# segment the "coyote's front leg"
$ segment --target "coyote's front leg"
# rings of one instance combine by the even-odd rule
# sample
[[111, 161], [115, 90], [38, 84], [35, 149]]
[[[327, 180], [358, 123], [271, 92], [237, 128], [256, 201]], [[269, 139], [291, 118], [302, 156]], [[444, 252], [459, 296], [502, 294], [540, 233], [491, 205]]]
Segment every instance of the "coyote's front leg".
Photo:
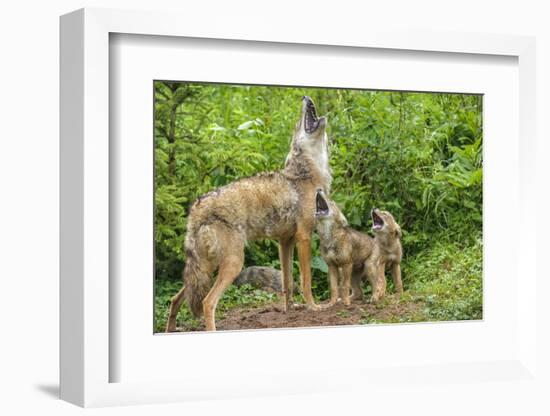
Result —
[[296, 238], [297, 240], [297, 246], [299, 262], [301, 289], [306, 303], [306, 307], [311, 310], [318, 310], [321, 308], [314, 303], [312, 292], [311, 260], [311, 233], [307, 234], [298, 234]]
[[385, 264], [379, 264], [373, 274], [373, 279], [371, 301], [373, 302], [377, 302], [381, 300], [385, 295], [386, 291]]
[[291, 239], [281, 239], [279, 243], [279, 253], [282, 276], [282, 287], [284, 298], [284, 303], [283, 308], [286, 313], [291, 303], [293, 295], [293, 288], [292, 267], [293, 253], [295, 245], [295, 241], [292, 237]]
[[371, 285], [372, 294], [371, 292], [370, 302], [377, 302], [384, 296], [386, 287], [386, 283], [384, 274], [385, 266], [377, 261], [368, 261], [366, 266], [367, 268], [367, 275], [369, 282]]
[[404, 294], [403, 293], [403, 286], [401, 277], [401, 273], [400, 264], [398, 263], [393, 263], [391, 270], [394, 286], [395, 292], [400, 295]]
[[326, 307], [328, 308], [334, 306], [338, 302], [339, 296], [339, 292], [338, 277], [339, 275], [337, 266], [329, 262], [328, 267], [328, 271], [330, 287], [330, 300]]
[[350, 299], [351, 281], [352, 269], [353, 265], [350, 263], [341, 267], [342, 280], [341, 291], [341, 297], [343, 301], [344, 305], [349, 306], [351, 303]]

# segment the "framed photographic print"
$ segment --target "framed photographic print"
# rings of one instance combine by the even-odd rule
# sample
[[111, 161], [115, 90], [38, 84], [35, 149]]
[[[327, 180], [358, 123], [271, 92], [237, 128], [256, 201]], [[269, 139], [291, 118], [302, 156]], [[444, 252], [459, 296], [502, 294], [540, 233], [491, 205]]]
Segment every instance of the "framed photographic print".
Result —
[[[472, 34], [442, 34], [345, 31], [327, 40], [322, 31], [280, 31], [271, 26], [236, 35], [226, 23], [209, 28], [193, 23], [182, 27], [177, 15], [86, 9], [61, 17], [61, 397], [82, 407], [277, 394], [325, 392], [368, 387], [371, 393], [398, 378], [403, 389], [412, 383], [463, 382], [479, 386], [484, 382], [534, 380], [536, 344], [535, 303], [536, 271], [528, 244], [534, 232], [524, 214], [534, 193], [527, 180], [533, 169], [534, 41], [529, 38]], [[517, 225], [517, 244], [508, 244], [510, 211]]]
[[[222, 84], [155, 80], [155, 332], [203, 330], [207, 324], [219, 330], [324, 326], [377, 323], [482, 320], [482, 94], [412, 92]], [[307, 233], [312, 268], [310, 289], [301, 286], [300, 253], [293, 262], [291, 245], [298, 245], [295, 235], [300, 227], [310, 227]], [[226, 283], [225, 289], [211, 295], [217, 302], [217, 322], [208, 322], [202, 302], [216, 284]], [[280, 270], [286, 260], [292, 268], [286, 283]], [[224, 265], [235, 262], [233, 271], [224, 273]], [[288, 244], [290, 252], [288, 260], [280, 255]], [[300, 296], [300, 304], [293, 304], [294, 294]], [[218, 269], [215, 280], [207, 271]], [[315, 308], [308, 306], [308, 296], [312, 297]], [[390, 290], [383, 272], [388, 274]], [[186, 288], [182, 289], [182, 271]]]

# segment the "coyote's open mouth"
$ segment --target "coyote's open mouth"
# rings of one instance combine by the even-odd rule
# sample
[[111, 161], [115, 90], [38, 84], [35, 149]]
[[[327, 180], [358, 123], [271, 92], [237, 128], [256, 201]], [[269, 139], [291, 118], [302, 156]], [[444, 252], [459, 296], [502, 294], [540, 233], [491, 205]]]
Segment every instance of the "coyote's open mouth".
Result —
[[373, 222], [372, 230], [377, 231], [382, 229], [384, 225], [384, 221], [382, 217], [381, 216], [377, 214], [378, 208], [377, 210], [376, 208], [371, 211], [371, 215]]
[[316, 217], [323, 217], [328, 215], [329, 213], [329, 209], [328, 204], [326, 200], [323, 196], [322, 191], [318, 191], [316, 195], [316, 214], [315, 212]]
[[304, 96], [303, 99], [304, 103], [303, 116], [304, 129], [307, 134], [312, 134], [317, 130], [321, 123], [324, 117], [318, 118], [317, 115], [315, 106], [313, 102], [310, 97]]

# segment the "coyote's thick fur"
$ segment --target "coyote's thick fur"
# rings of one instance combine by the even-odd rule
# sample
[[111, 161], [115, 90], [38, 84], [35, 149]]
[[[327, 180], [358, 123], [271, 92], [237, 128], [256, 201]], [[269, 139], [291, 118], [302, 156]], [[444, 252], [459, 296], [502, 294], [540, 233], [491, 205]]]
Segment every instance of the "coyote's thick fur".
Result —
[[[172, 298], [166, 331], [174, 331], [176, 327], [176, 317], [184, 297], [195, 316], [204, 313], [206, 330], [215, 330], [215, 311], [219, 298], [240, 272], [243, 265], [245, 244], [249, 241], [264, 238], [276, 239], [280, 242], [279, 251], [283, 280], [282, 285], [285, 297], [284, 308], [289, 306], [292, 296], [292, 261], [295, 244], [298, 250], [301, 287], [307, 306], [312, 309], [317, 308], [312, 297], [310, 264], [311, 252], [311, 237], [315, 222], [315, 201], [317, 188], [329, 193], [332, 179], [328, 161], [328, 142], [326, 132], [327, 121], [325, 117], [317, 118], [315, 107], [310, 97], [303, 97], [302, 102], [302, 114], [296, 126], [290, 149], [283, 171], [261, 174], [234, 182], [202, 196], [192, 205], [188, 219], [185, 243], [186, 262], [183, 275], [184, 287]], [[217, 270], [217, 277], [212, 285], [211, 275]]]
[[[399, 239], [401, 232], [399, 227], [389, 212], [376, 210], [372, 211], [374, 238], [349, 227], [345, 217], [334, 202], [327, 199], [321, 190], [317, 193], [316, 202], [316, 216], [317, 220], [316, 229], [320, 239], [320, 249], [323, 257], [328, 266], [331, 297], [328, 306], [333, 306], [340, 298], [346, 306], [350, 304], [351, 299], [362, 299], [361, 281], [367, 279], [371, 284], [372, 292], [371, 301], [378, 302], [385, 294], [386, 287], [385, 272], [386, 266], [391, 268], [397, 293], [402, 293], [402, 288], [400, 272], [401, 250]], [[353, 295], [349, 297], [351, 288]]]
[[[375, 249], [372, 259], [376, 266], [378, 273], [376, 276], [376, 283], [377, 290], [375, 295], [373, 290], [373, 297], [375, 301], [383, 297], [386, 291], [386, 284], [385, 271], [389, 270], [392, 276], [395, 292], [401, 295], [403, 292], [403, 287], [401, 275], [401, 270], [402, 250], [401, 241], [402, 232], [400, 227], [390, 212], [381, 210], [374, 208], [371, 212], [373, 224], [372, 229], [374, 233]], [[360, 294], [360, 280], [352, 278], [352, 290]]]

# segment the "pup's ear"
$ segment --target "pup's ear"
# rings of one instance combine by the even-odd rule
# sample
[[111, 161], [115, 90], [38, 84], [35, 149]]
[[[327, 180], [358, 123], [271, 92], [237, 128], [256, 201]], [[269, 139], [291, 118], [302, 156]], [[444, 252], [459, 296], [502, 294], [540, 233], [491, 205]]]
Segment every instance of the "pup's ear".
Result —
[[396, 237], [400, 239], [402, 237], [402, 233], [401, 229], [399, 225], [396, 225], [395, 233]]
[[348, 226], [347, 218], [341, 213], [340, 214], [340, 218], [341, 222], [344, 227]]

